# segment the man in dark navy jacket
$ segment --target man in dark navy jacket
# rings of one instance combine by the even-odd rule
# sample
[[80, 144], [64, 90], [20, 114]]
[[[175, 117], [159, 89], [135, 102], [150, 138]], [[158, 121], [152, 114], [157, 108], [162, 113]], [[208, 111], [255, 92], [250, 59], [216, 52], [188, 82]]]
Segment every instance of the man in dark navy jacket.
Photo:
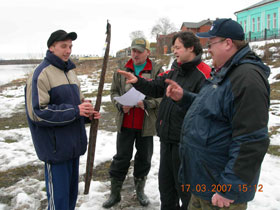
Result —
[[259, 189], [258, 182], [262, 162], [269, 145], [268, 128], [268, 115], [270, 99], [270, 87], [267, 79], [271, 70], [254, 54], [244, 40], [244, 34], [242, 26], [238, 23], [230, 19], [216, 19], [209, 32], [197, 33], [198, 37], [209, 38], [208, 49], [212, 57], [215, 69], [211, 78], [205, 82], [199, 94], [193, 94], [182, 88], [174, 81], [165, 81], [169, 83], [166, 94], [183, 107], [191, 105], [185, 117], [182, 128], [180, 149], [181, 165], [179, 175], [180, 179], [185, 185], [185, 190], [191, 191], [192, 195], [189, 210], [202, 210], [227, 207], [231, 210], [245, 210], [248, 202], [254, 198], [255, 192]]
[[43, 62], [39, 65], [28, 79], [25, 91], [25, 100], [28, 122], [36, 152], [39, 159], [45, 162], [45, 176], [49, 210], [57, 209], [62, 210], [74, 210], [78, 193], [79, 169], [79, 157], [85, 153], [87, 145], [87, 140], [84, 122], [84, 118], [96, 119], [100, 118], [100, 114], [96, 112], [89, 101], [84, 99], [80, 89], [80, 84], [74, 70], [75, 66], [69, 58], [72, 50], [72, 41], [78, 37], [75, 32], [68, 33], [63, 30], [59, 30], [52, 33], [47, 42], [48, 50]]

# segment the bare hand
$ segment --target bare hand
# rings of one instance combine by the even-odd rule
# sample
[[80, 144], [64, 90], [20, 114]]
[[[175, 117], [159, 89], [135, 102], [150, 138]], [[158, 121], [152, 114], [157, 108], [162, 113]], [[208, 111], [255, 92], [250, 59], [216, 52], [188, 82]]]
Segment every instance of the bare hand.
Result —
[[127, 84], [132, 83], [136, 83], [138, 80], [138, 78], [133, 74], [129, 72], [128, 72], [118, 69], [117, 72], [122, 75], [128, 80], [126, 82]]
[[96, 119], [100, 119], [101, 118], [101, 114], [97, 111], [94, 111], [93, 114], [92, 113], [89, 117], [90, 120]]
[[168, 84], [169, 84], [166, 90], [166, 96], [171, 98], [175, 101], [178, 101], [182, 99], [183, 95], [183, 91], [182, 87], [179, 84], [172, 80], [168, 79], [167, 79], [164, 81]]
[[93, 114], [95, 113], [93, 112], [95, 112], [93, 107], [91, 103], [87, 102], [83, 102], [82, 104], [78, 105], [80, 112], [80, 116], [88, 117]]
[[130, 106], [122, 106], [123, 110], [124, 113], [128, 113], [132, 107]]
[[143, 110], [144, 110], [145, 106], [144, 108], [144, 102], [143, 101], [139, 101], [137, 104], [137, 106]]
[[217, 206], [221, 208], [225, 207], [229, 207], [231, 203], [235, 202], [233, 201], [235, 200], [226, 199], [228, 198], [223, 197], [217, 193], [215, 193], [212, 197], [212, 205]]

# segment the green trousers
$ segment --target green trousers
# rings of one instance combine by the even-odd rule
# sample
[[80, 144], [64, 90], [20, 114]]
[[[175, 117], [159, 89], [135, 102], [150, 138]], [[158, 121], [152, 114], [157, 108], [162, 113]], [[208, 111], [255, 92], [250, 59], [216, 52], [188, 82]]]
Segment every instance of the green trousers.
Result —
[[246, 210], [247, 208], [247, 203], [231, 204], [230, 207], [226, 207], [220, 208], [216, 206], [213, 206], [211, 202], [206, 200], [204, 200], [198, 197], [193, 194], [191, 196], [190, 204], [189, 202], [188, 210]]

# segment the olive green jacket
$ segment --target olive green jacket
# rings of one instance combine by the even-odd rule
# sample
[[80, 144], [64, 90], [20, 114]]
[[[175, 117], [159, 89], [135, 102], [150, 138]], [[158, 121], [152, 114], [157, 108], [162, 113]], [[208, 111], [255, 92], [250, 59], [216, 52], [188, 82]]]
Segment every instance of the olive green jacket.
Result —
[[[118, 97], [126, 93], [133, 86], [130, 84], [126, 84], [126, 80], [124, 76], [122, 76], [115, 71], [113, 77], [113, 79], [111, 87], [111, 100], [117, 109], [117, 113], [115, 118], [118, 132], [121, 132], [123, 121], [124, 114], [122, 109], [122, 105], [117, 102], [114, 98], [114, 97]], [[158, 99], [152, 98], [147, 96], [144, 100], [144, 102], [145, 108], [148, 114], [148, 116], [145, 112], [142, 131], [142, 135], [143, 137], [148, 136], [152, 136], [156, 135], [156, 131], [155, 124], [157, 116], [158, 108], [161, 101], [161, 98], [156, 98]], [[162, 66], [153, 62], [152, 61], [152, 66], [151, 73], [147, 73], [143, 72], [141, 76], [148, 79], [154, 79], [159, 73], [163, 72], [162, 67], [161, 69]], [[134, 73], [134, 70], [121, 63], [120, 65], [119, 63], [119, 69]]]

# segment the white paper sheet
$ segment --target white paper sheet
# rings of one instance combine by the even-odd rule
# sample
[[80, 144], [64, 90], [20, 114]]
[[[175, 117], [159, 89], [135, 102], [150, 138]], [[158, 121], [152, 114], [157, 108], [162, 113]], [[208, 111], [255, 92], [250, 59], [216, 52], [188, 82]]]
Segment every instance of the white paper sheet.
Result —
[[119, 97], [114, 97], [115, 100], [119, 103], [125, 106], [133, 106], [137, 105], [138, 102], [144, 100], [145, 96], [145, 95], [138, 91], [137, 91], [133, 86], [130, 90], [123, 95]]

